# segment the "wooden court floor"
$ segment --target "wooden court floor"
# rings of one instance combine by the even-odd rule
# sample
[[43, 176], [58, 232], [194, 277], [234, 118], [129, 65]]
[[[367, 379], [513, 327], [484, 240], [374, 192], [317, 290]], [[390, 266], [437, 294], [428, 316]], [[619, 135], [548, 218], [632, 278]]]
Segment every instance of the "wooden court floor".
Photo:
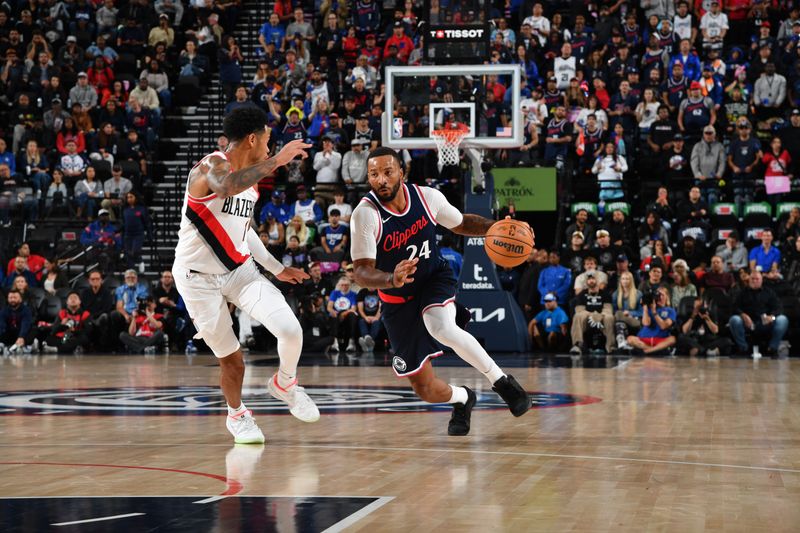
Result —
[[405, 383], [383, 366], [302, 366], [299, 380], [321, 405], [322, 419], [314, 425], [297, 421], [265, 395], [265, 380], [273, 371], [274, 356], [249, 356], [244, 398], [268, 439], [265, 446], [235, 446], [225, 428], [217, 384], [218, 372], [212, 356], [161, 355], [4, 358], [0, 367], [0, 531], [358, 531], [362, 532], [493, 531], [800, 532], [800, 366], [797, 360], [634, 359], [610, 368], [516, 368], [508, 370], [533, 393], [537, 408], [517, 420], [499, 406], [486, 381], [471, 369], [441, 365], [436, 370], [447, 379], [481, 390], [481, 409], [474, 411], [470, 436], [447, 437], [448, 410], [429, 410], [414, 400]]

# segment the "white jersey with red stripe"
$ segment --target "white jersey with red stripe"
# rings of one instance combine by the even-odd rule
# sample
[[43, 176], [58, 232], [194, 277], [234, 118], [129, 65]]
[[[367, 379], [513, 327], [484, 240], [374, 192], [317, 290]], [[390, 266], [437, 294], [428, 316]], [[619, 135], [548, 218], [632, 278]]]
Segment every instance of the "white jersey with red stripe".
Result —
[[[246, 262], [251, 254], [247, 241], [247, 234], [250, 228], [254, 209], [259, 196], [257, 185], [228, 198], [219, 198], [215, 193], [199, 198], [189, 195], [188, 179], [183, 206], [178, 242], [175, 254], [175, 264], [189, 270], [205, 274], [226, 274]], [[213, 155], [228, 159], [227, 153], [216, 151], [200, 160], [196, 166], [200, 164]]]

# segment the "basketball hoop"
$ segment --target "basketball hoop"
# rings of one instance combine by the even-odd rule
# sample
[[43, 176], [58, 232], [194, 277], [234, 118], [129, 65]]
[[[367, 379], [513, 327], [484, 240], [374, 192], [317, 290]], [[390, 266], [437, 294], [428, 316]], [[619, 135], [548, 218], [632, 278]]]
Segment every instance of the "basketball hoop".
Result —
[[459, 162], [459, 147], [463, 139], [469, 132], [469, 127], [465, 124], [458, 122], [454, 122], [447, 125], [442, 129], [433, 130], [431, 136], [436, 144], [438, 155], [438, 160], [441, 165], [457, 165]]

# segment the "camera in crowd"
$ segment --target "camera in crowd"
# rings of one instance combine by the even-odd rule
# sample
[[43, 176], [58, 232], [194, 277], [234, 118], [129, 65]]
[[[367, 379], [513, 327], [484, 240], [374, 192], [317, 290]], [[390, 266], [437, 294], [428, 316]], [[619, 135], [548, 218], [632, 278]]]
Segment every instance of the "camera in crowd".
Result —
[[646, 292], [642, 295], [642, 306], [649, 306], [653, 304], [658, 302], [660, 296], [660, 292], [656, 289], [651, 289], [650, 291]]
[[148, 299], [140, 298], [141, 299], [137, 299], [137, 312], [141, 314], [146, 314], [148, 307]]
[[703, 315], [708, 314], [708, 312], [709, 310], [707, 306], [703, 305], [698, 310], [698, 314]]
[[316, 291], [306, 296], [302, 299], [302, 307], [303, 311], [309, 314], [313, 314], [324, 308], [324, 300], [323, 296], [320, 292]]

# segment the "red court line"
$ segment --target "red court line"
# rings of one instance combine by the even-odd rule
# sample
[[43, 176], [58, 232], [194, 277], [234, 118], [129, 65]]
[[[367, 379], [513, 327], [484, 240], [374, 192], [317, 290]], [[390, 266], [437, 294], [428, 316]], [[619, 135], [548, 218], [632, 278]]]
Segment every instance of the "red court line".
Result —
[[219, 495], [221, 496], [230, 496], [235, 495], [242, 491], [243, 487], [242, 483], [234, 479], [219, 475], [201, 472], [167, 468], [124, 465], [98, 464], [70, 463], [44, 462], [6, 461], [0, 461], [1, 465], [25, 465], [48, 466], [67, 466], [90, 467], [132, 469], [140, 470], [157, 471], [184, 474], [205, 477], [221, 481], [227, 485], [227, 489]]

